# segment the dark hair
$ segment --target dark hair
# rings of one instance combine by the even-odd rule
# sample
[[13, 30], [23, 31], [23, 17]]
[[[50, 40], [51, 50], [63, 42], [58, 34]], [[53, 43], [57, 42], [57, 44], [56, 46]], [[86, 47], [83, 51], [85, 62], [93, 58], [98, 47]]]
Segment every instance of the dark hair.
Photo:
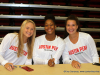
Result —
[[78, 20], [77, 16], [73, 15], [72, 15], [68, 16], [68, 17], [65, 21], [65, 25], [64, 38], [65, 38], [69, 35], [67, 31], [66, 30], [66, 24], [68, 20], [75, 20], [77, 25], [78, 25], [78, 27], [77, 32], [81, 31], [80, 26], [79, 20]]
[[47, 14], [45, 17], [45, 23], [46, 21], [46, 20], [50, 19], [51, 20], [55, 23], [53, 24], [56, 25], [55, 20], [55, 16], [52, 14]]

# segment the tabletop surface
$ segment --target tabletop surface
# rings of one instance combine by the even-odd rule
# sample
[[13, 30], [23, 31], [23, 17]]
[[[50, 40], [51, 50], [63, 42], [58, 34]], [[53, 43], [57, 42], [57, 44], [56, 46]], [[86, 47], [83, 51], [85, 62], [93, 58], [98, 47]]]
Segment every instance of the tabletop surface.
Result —
[[[97, 74], [95, 75], [100, 75], [100, 66], [93, 65], [90, 63], [84, 63], [86, 64], [81, 64], [81, 68], [80, 69], [76, 69], [71, 66], [71, 64], [57, 64], [53, 67], [49, 67], [48, 65], [15, 65], [18, 67], [16, 68], [12, 71], [11, 72], [6, 69], [2, 66], [0, 64], [0, 75], [68, 75], [66, 74], [71, 75], [92, 75]], [[22, 66], [27, 66], [33, 69], [35, 70], [30, 72], [29, 72], [21, 68], [19, 68], [19, 66], [24, 67]]]

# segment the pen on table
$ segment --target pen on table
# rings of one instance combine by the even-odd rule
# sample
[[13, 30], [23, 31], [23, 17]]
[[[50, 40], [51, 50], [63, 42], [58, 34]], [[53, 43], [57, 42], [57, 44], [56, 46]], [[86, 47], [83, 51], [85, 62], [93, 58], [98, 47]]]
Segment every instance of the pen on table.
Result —
[[11, 66], [12, 70], [13, 68], [11, 64], [10, 63], [9, 66]]
[[[52, 61], [53, 59], [51, 54], [51, 56]], [[53, 62], [52, 63], [53, 65]]]
[[52, 61], [53, 59], [51, 54], [51, 56]]
[[[11, 64], [8, 64], [11, 66], [12, 70], [13, 68]], [[13, 67], [17, 68], [17, 66], [15, 66]]]
[[[78, 65], [80, 68], [79, 64]], [[81, 64], [81, 63], [80, 62], [80, 64]]]

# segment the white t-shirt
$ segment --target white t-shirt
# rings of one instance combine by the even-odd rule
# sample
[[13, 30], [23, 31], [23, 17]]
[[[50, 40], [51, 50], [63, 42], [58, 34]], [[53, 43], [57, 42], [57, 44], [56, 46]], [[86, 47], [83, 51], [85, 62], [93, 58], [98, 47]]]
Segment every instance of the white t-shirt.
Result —
[[79, 62], [80, 63], [96, 63], [94, 62], [99, 63], [99, 58], [96, 47], [95, 43], [93, 39], [89, 34], [81, 32], [79, 32], [79, 37], [77, 43], [74, 44], [70, 41], [69, 36], [64, 39], [65, 43], [66, 43], [65, 48], [65, 49], [62, 56], [63, 58], [63, 63], [66, 64], [71, 64], [72, 60], [75, 60]]
[[27, 43], [24, 44], [24, 49], [23, 50], [24, 52], [22, 56], [18, 58], [17, 56], [18, 46], [18, 37], [17, 33], [10, 33], [6, 35], [2, 41], [2, 42], [0, 46], [0, 63], [3, 65], [5, 65], [7, 62], [12, 63], [15, 65], [25, 65], [23, 64], [31, 65], [32, 63], [32, 59], [28, 59], [27, 56], [28, 55], [27, 48]]
[[53, 59], [54, 57], [55, 59], [55, 64], [59, 64], [59, 60], [63, 52], [65, 45], [64, 40], [63, 42], [63, 38], [62, 40], [61, 38], [56, 36], [55, 40], [51, 41], [47, 41], [45, 37], [45, 35], [42, 35], [38, 37], [35, 39], [35, 42], [33, 52], [33, 58], [34, 64], [48, 64], [48, 60], [51, 59], [51, 54]]

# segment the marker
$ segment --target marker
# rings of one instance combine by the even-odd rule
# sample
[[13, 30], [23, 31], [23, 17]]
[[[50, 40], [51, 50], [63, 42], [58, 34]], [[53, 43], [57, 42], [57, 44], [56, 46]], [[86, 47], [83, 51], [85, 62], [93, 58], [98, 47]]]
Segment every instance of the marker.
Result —
[[[11, 64], [8, 65], [10, 65], [12, 69], [14, 69]], [[17, 68], [17, 66], [13, 66], [16, 68]]]
[[51, 56], [52, 61], [53, 59], [51, 54]]
[[[53, 59], [51, 54], [51, 56], [52, 61]], [[53, 62], [52, 63], [53, 65]]]

